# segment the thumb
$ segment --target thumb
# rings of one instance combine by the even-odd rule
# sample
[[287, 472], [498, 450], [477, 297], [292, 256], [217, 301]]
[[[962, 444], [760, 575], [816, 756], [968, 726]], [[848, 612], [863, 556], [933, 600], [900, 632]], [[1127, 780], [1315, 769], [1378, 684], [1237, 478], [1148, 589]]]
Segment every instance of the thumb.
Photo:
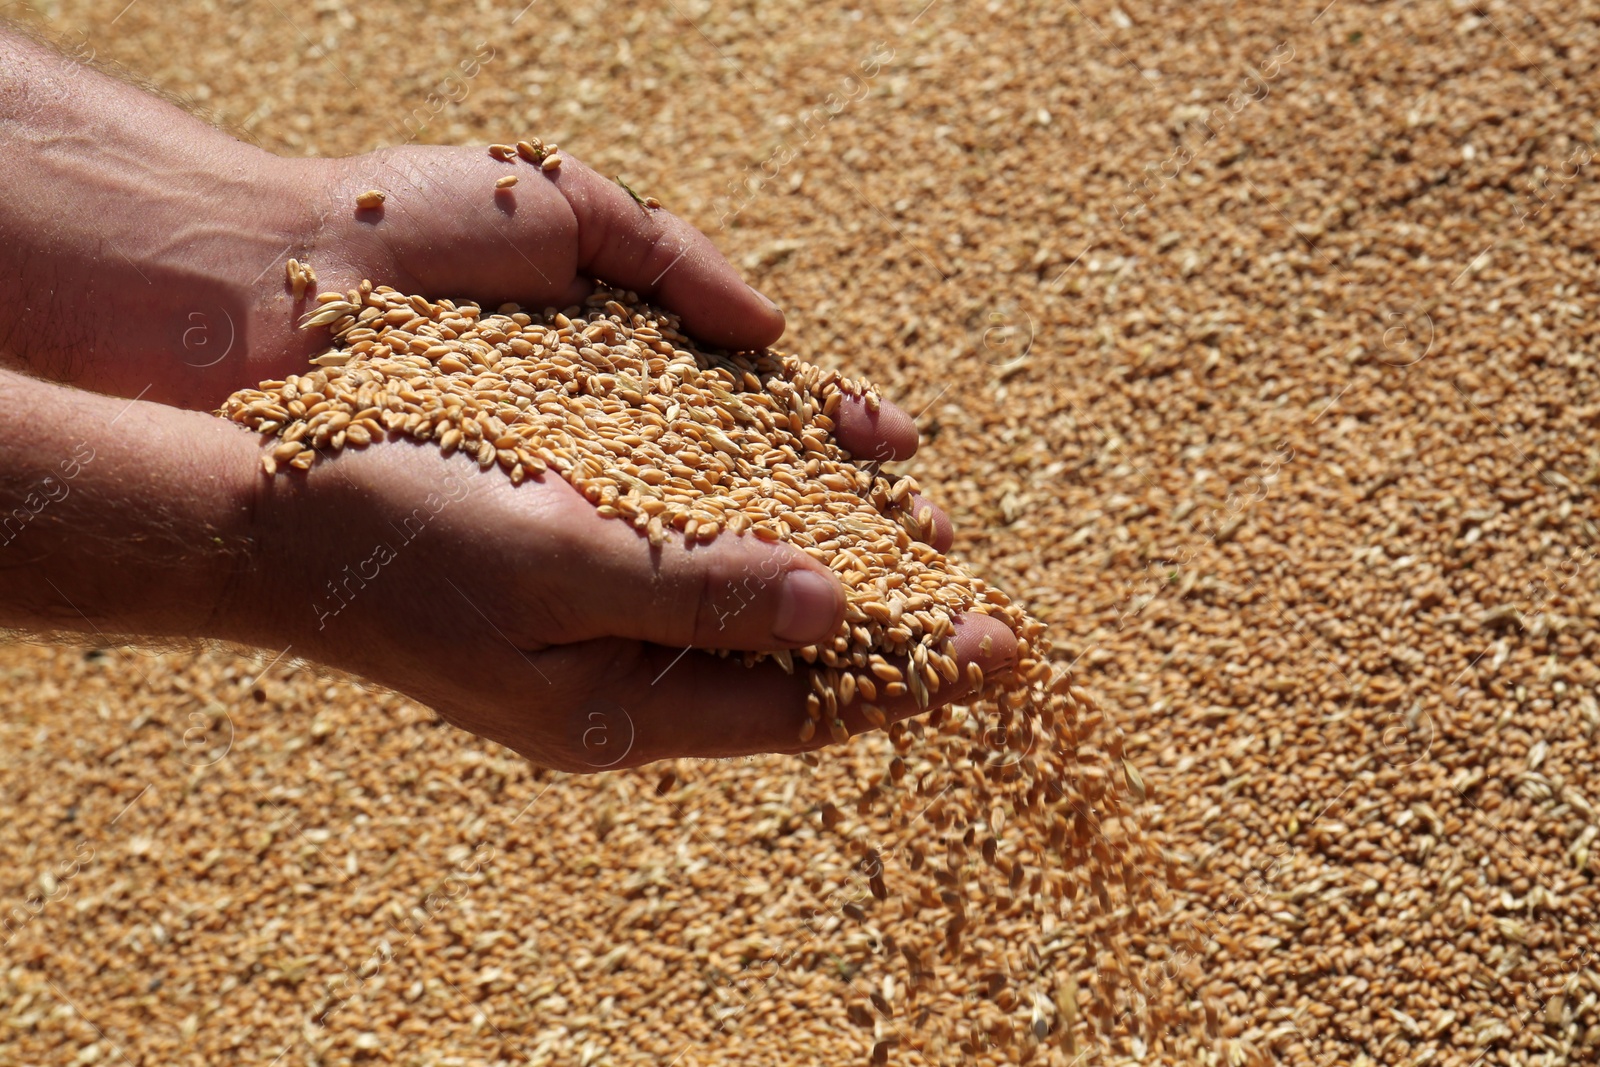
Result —
[[828, 568], [792, 546], [724, 532], [709, 543], [688, 545], [674, 531], [657, 547], [626, 522], [602, 518], [583, 501], [588, 518], [574, 515], [569, 566], [562, 566], [557, 595], [567, 598], [572, 641], [619, 636], [658, 644], [759, 651], [798, 647], [831, 639], [843, 619], [845, 600], [843, 586]]

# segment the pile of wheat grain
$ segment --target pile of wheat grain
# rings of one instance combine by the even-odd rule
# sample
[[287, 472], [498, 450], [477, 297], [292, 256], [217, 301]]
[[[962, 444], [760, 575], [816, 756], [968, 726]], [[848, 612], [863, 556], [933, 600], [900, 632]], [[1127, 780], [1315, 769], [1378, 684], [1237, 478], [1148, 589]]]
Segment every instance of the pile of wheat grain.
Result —
[[[291, 7], [63, 0], [20, 13], [194, 101], [277, 153], [347, 156], [403, 141], [482, 144], [514, 123], [539, 131], [697, 224], [779, 306], [813, 362], [868, 377], [918, 418], [923, 447], [904, 466], [952, 515], [959, 557], [1026, 607], [1128, 735], [1126, 754], [1149, 783], [1175, 901], [1131, 955], [1192, 939], [1154, 973], [1189, 970], [1219, 1009], [1218, 1033], [1264, 1064], [1459, 1067], [1591, 1062], [1600, 1043], [1600, 797], [1600, 510], [1592, 324], [1600, 313], [1592, 23], [1557, 3], [1149, 7], [1131, 3], [619, 5], [577, 0], [516, 15], [379, 0]], [[17, 711], [2, 719], [4, 908], [43, 908], [5, 937], [0, 1060], [210, 1062], [644, 1064], [866, 1062], [875, 1043], [915, 1026], [903, 976], [885, 975], [880, 906], [837, 834], [881, 846], [891, 891], [910, 852], [843, 800], [876, 783], [893, 745], [867, 734], [810, 767], [786, 758], [674, 764], [678, 782], [658, 794], [659, 772], [548, 775], [403, 701], [265, 654], [150, 655], [8, 645], [0, 659]], [[1094, 935], [1072, 912], [1035, 921], [1017, 908], [990, 937], [1080, 962]], [[936, 962], [955, 999], [987, 993], [982, 963]]]

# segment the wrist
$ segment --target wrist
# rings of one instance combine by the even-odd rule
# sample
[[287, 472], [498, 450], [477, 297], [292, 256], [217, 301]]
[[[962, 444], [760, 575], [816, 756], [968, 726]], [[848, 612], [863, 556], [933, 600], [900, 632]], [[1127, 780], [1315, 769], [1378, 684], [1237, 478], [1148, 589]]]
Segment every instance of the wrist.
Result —
[[218, 457], [228, 467], [217, 474], [233, 488], [240, 522], [232, 540], [229, 571], [222, 580], [215, 602], [213, 630], [223, 639], [263, 648], [304, 645], [305, 634], [291, 602], [299, 597], [300, 578], [316, 568], [309, 556], [322, 541], [305, 533], [319, 527], [307, 512], [327, 493], [320, 484], [314, 492], [306, 475], [268, 476], [262, 468], [262, 458], [268, 450], [257, 435], [219, 419], [217, 423], [251, 446], [245, 455]]
[[343, 546], [371, 541], [359, 529], [371, 506], [355, 498], [347, 476], [329, 462], [318, 463], [312, 470], [266, 475], [260, 460], [267, 452], [255, 436], [230, 425], [239, 435], [254, 443], [242, 480], [240, 513], [247, 517], [239, 543], [242, 547], [218, 604], [219, 630], [226, 630], [228, 639], [260, 647], [294, 647], [300, 654], [334, 666], [347, 666], [345, 653], [335, 640], [349, 628], [328, 625], [328, 612], [338, 613], [341, 602], [325, 586], [336, 576]]
[[230, 579], [251, 538], [244, 477], [257, 450], [249, 435], [210, 417], [154, 404], [122, 402], [0, 371], [0, 512], [7, 516], [0, 549], [0, 626], [143, 636], [241, 638], [222, 615]]

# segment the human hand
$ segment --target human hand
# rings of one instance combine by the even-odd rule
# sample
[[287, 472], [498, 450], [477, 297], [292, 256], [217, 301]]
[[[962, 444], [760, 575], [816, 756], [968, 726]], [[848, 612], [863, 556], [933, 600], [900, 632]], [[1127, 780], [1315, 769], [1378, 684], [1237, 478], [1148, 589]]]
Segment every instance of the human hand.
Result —
[[[841, 592], [828, 569], [789, 545], [729, 535], [689, 549], [673, 534], [657, 553], [630, 525], [601, 515], [553, 473], [514, 486], [500, 473], [404, 440], [342, 453], [301, 476], [263, 477], [261, 439], [227, 421], [165, 405], [104, 397], [0, 369], [0, 515], [0, 627], [30, 632], [218, 639], [286, 652], [346, 669], [427, 702], [458, 724], [551, 765], [583, 770], [683, 755], [711, 756], [795, 749], [806, 685], [769, 662], [752, 669], [686, 647], [773, 649], [805, 644], [837, 623]], [[960, 626], [957, 647], [967, 658], [986, 632], [995, 639], [980, 663], [989, 674], [1016, 654], [1009, 629], [979, 616]], [[802, 569], [824, 579], [789, 608], [781, 578]], [[846, 708], [852, 732], [868, 725]]]
[[[472, 148], [402, 146], [344, 159], [282, 158], [233, 138], [149, 93], [86, 67], [0, 21], [0, 210], [0, 358], [42, 377], [110, 394], [210, 410], [237, 388], [297, 369], [323, 339], [295, 327], [305, 301], [290, 300], [287, 259], [310, 261], [325, 287], [345, 289], [367, 276], [417, 293], [560, 307], [579, 299], [593, 276], [634, 290], [681, 314], [688, 332], [715, 345], [752, 348], [768, 345], [782, 333], [782, 313], [744, 284], [701, 233], [666, 211], [647, 210], [622, 189], [561, 152], [559, 170], [491, 158], [486, 145]], [[370, 187], [390, 194], [382, 209], [359, 211], [354, 199]], [[515, 188], [496, 190], [496, 181], [511, 173], [521, 179]]]
[[[395, 440], [382, 446], [345, 450], [305, 474], [262, 481], [257, 507], [262, 551], [223, 614], [253, 628], [247, 639], [345, 669], [427, 704], [454, 724], [506, 745], [542, 765], [574, 771], [630, 766], [678, 756], [728, 756], [808, 748], [797, 740], [808, 690], [803, 663], [792, 677], [770, 660], [752, 668], [696, 649], [776, 650], [814, 643], [833, 632], [843, 614], [843, 592], [827, 567], [788, 545], [724, 533], [710, 543], [688, 547], [674, 534], [657, 550], [628, 523], [604, 518], [565, 481], [551, 472], [514, 486], [496, 468], [485, 472], [460, 454], [446, 458], [430, 445]], [[1015, 657], [1015, 638], [1002, 622], [977, 614], [959, 621], [955, 641], [961, 666], [975, 660], [991, 675]], [[854, 705], [842, 711], [851, 733], [872, 728]], [[886, 708], [892, 720], [918, 713], [908, 697]], [[945, 687], [938, 702], [960, 698], [963, 689]]]
[[[321, 331], [297, 328], [314, 291], [294, 300], [285, 269], [291, 257], [313, 265], [321, 288], [344, 291], [368, 277], [407, 291], [472, 298], [490, 306], [513, 300], [535, 309], [577, 302], [597, 277], [633, 290], [679, 314], [690, 335], [731, 349], [767, 347], [782, 334], [783, 314], [743, 282], [705, 236], [666, 210], [645, 208], [623, 189], [562, 152], [560, 168], [548, 171], [518, 159], [502, 162], [482, 148], [403, 146], [343, 159], [288, 159], [239, 142], [159, 99], [64, 58], [0, 26], [8, 64], [0, 69], [0, 179], [9, 191], [0, 203], [0, 359], [45, 378], [113, 395], [211, 411], [236, 389], [300, 370], [327, 342]], [[906, 458], [916, 443], [911, 421], [891, 405], [881, 419], [848, 418], [876, 435], [872, 460]], [[355, 198], [372, 187], [388, 195], [379, 209], [359, 210]], [[36, 105], [10, 113], [13, 95]], [[520, 179], [512, 189], [495, 188], [507, 174]]]

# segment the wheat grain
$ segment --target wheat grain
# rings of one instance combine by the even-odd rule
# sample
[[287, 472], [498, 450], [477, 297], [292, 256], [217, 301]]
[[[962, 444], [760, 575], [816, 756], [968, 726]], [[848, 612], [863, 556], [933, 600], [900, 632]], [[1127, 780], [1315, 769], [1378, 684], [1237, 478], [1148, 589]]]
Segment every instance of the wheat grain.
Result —
[[297, 259], [291, 257], [287, 263], [287, 280], [290, 285], [293, 299], [297, 303], [303, 299], [308, 287], [312, 283], [305, 270]]

